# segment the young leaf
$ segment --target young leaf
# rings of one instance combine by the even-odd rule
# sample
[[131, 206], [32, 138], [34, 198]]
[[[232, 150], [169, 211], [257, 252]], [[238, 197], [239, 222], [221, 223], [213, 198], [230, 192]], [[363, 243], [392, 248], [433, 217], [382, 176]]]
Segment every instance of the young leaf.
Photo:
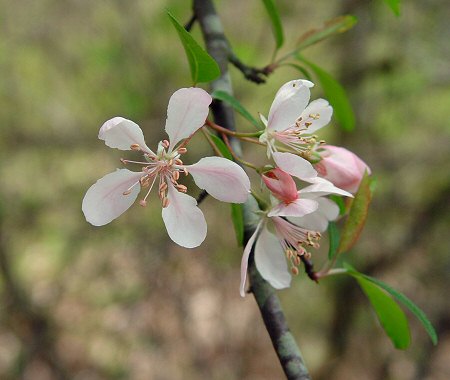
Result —
[[222, 142], [224, 141], [214, 134], [209, 134], [209, 136], [213, 141], [220, 152], [223, 156], [225, 158], [230, 159], [228, 160], [233, 160], [233, 157], [230, 151], [227, 146], [224, 142]]
[[372, 283], [361, 276], [355, 276], [360, 286], [368, 298], [375, 311], [382, 326], [386, 333], [390, 338], [397, 349], [406, 349], [410, 343], [410, 332], [407, 318], [404, 313], [394, 300]]
[[349, 100], [343, 87], [327, 72], [318, 66], [311, 62], [307, 61], [303, 58], [301, 60], [308, 65], [317, 77], [330, 103], [333, 107], [336, 118], [342, 128], [346, 131], [352, 131], [355, 126], [355, 117]]
[[216, 62], [195, 40], [192, 36], [175, 18], [172, 14], [168, 12], [168, 15], [177, 32], [185, 50], [189, 63], [192, 79], [194, 83], [205, 82], [209, 82], [217, 78], [220, 74], [220, 70]]
[[339, 244], [339, 231], [336, 225], [336, 223], [332, 222], [330, 222], [328, 226], [329, 245], [328, 258], [329, 260], [333, 260], [333, 259], [336, 255], [338, 251], [337, 251]]
[[371, 182], [372, 178], [366, 172], [361, 182], [358, 190], [354, 198], [346, 221], [342, 231], [340, 243], [338, 249], [338, 253], [346, 252], [355, 244], [363, 228], [368, 212], [368, 208], [372, 198]]
[[304, 78], [309, 80], [312, 81], [312, 78], [308, 71], [302, 66], [299, 65], [294, 63], [287, 63], [283, 65], [290, 66], [296, 69], [305, 76], [304, 77]]
[[338, 34], [343, 33], [347, 31], [353, 27], [357, 22], [357, 18], [352, 15], [344, 15], [332, 19], [326, 22], [321, 28], [317, 29], [313, 29], [308, 31], [299, 38], [297, 45], [293, 53], [296, 53], [306, 48], [323, 40]]
[[232, 203], [231, 206], [231, 213], [233, 224], [235, 231], [237, 241], [239, 246], [243, 246], [244, 234], [244, 226], [243, 209], [242, 204], [236, 204]]
[[244, 108], [238, 100], [228, 93], [224, 91], [216, 90], [210, 95], [215, 99], [223, 101], [229, 104], [236, 111], [240, 114], [251, 123], [258, 129], [261, 129], [261, 127], [257, 120]]
[[379, 280], [369, 276], [359, 273], [358, 272], [358, 276], [362, 278], [375, 284], [386, 291], [411, 311], [415, 317], [419, 320], [430, 337], [434, 345], [436, 345], [438, 341], [437, 333], [431, 323], [426, 316], [424, 312], [407, 297], [403, 294], [397, 291], [385, 283]]
[[400, 16], [400, 0], [385, 0], [385, 3], [390, 7], [393, 12], [397, 17]]
[[283, 45], [284, 41], [284, 35], [281, 20], [278, 11], [274, 2], [274, 0], [262, 0], [268, 13], [271, 20], [273, 33], [275, 38], [276, 46], [277, 51]]

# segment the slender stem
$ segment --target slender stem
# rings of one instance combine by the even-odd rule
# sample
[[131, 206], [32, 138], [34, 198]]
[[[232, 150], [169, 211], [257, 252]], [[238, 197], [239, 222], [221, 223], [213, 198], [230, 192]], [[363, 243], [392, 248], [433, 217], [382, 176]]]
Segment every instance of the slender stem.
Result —
[[237, 155], [236, 154], [233, 150], [228, 137], [226, 134], [222, 134], [222, 138], [225, 143], [230, 151], [230, 152], [235, 160], [239, 162], [243, 165], [249, 167], [253, 169], [259, 173], [262, 170], [249, 162], [244, 160]]
[[264, 132], [260, 131], [256, 132], [244, 133], [232, 131], [217, 124], [207, 119], [205, 123], [205, 124], [219, 132], [222, 133], [232, 136], [240, 138], [241, 137], [247, 138], [252, 137], [258, 137]]
[[211, 146], [216, 154], [217, 155], [221, 157], [223, 157], [223, 155], [220, 151], [217, 146], [214, 142], [209, 135], [209, 133], [203, 128], [200, 129], [207, 140], [208, 142]]
[[[281, 365], [286, 376], [290, 380], [308, 380], [310, 377], [299, 349], [292, 334], [289, 329], [278, 298], [273, 288], [262, 278], [257, 270], [252, 255], [249, 261], [249, 274], [251, 285], [251, 289], [262, 315], [264, 322]], [[228, 58], [230, 51], [221, 23], [213, 4], [212, 0], [193, 0], [195, 14], [200, 25], [208, 53], [217, 61], [221, 70], [221, 76], [212, 83], [212, 90], [221, 90], [232, 94], [231, 80], [228, 71]], [[234, 111], [231, 107], [223, 102], [215, 101], [212, 106], [213, 116], [216, 123], [231, 131], [235, 131]], [[240, 142], [231, 135], [229, 142], [237, 156], [241, 156]], [[255, 227], [250, 227], [245, 230], [244, 245], [252, 235]], [[249, 225], [249, 220], [244, 216], [244, 224]], [[244, 215], [248, 214], [244, 209]]]

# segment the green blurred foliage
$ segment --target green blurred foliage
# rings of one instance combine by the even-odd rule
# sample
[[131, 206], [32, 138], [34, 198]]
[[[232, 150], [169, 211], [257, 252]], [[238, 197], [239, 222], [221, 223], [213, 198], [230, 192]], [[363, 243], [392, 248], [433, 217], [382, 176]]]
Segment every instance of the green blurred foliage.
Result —
[[[190, 19], [190, 4], [180, 1], [19, 1], [0, 0], [0, 224], [1, 291], [0, 330], [0, 378], [45, 379], [61, 378], [96, 379], [272, 379], [283, 376], [257, 309], [250, 295], [244, 301], [238, 295], [240, 248], [236, 246], [228, 206], [209, 198], [202, 204], [209, 226], [207, 241], [196, 250], [181, 249], [168, 240], [154, 197], [145, 210], [137, 205], [107, 227], [95, 228], [86, 223], [81, 212], [81, 199], [91, 183], [120, 166], [121, 152], [110, 149], [97, 139], [98, 129], [106, 119], [120, 115], [136, 121], [144, 130], [149, 146], [154, 146], [164, 135], [163, 128], [168, 98], [178, 88], [190, 85], [189, 68], [177, 36], [166, 15], [166, 7], [181, 21]], [[396, 352], [383, 334], [358, 287], [350, 280], [335, 278], [314, 284], [301, 274], [290, 289], [280, 293], [289, 322], [316, 379], [371, 379], [449, 379], [450, 303], [444, 292], [450, 285], [448, 228], [450, 224], [448, 205], [450, 181], [448, 171], [450, 134], [449, 11], [446, 1], [403, 2], [401, 16], [395, 19], [383, 2], [330, 1], [304, 2], [280, 0], [278, 4], [284, 30], [286, 50], [307, 30], [341, 14], [355, 14], [360, 21], [351, 32], [307, 49], [303, 54], [341, 80], [356, 112], [356, 132], [347, 135], [333, 123], [320, 135], [330, 143], [345, 146], [364, 158], [378, 178], [378, 187], [365, 230], [349, 258], [359, 270], [383, 279], [410, 297], [427, 312], [440, 334], [440, 344], [433, 348], [421, 326], [412, 319], [412, 344], [408, 352]], [[266, 13], [260, 2], [234, 1], [217, 3], [229, 39], [237, 55], [246, 63], [260, 67], [269, 63], [274, 45]], [[274, 95], [281, 84], [299, 75], [289, 67], [278, 70], [263, 87], [245, 81], [237, 70], [231, 69], [236, 98], [255, 115], [267, 113]], [[200, 135], [195, 137], [186, 161], [192, 162], [211, 152]], [[313, 258], [318, 268], [327, 256], [327, 240], [323, 239], [323, 250]], [[247, 151], [248, 160], [259, 160], [260, 149]], [[253, 131], [252, 126], [238, 115], [239, 127]], [[313, 98], [323, 96], [320, 86], [313, 89]], [[201, 42], [197, 26], [192, 33]]]

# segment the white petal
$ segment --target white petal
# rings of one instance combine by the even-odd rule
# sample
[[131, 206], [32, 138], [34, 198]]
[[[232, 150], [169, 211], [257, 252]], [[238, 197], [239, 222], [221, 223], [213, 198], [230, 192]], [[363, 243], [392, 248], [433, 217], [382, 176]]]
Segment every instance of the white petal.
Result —
[[284, 216], [301, 217], [308, 214], [315, 212], [318, 208], [318, 203], [316, 200], [306, 199], [298, 199], [288, 204], [281, 203], [274, 207], [268, 214], [269, 217], [276, 216]]
[[203, 126], [209, 111], [209, 106], [212, 102], [212, 98], [207, 92], [200, 88], [183, 88], [176, 91], [171, 97], [168, 104], [167, 117], [165, 128], [170, 140], [170, 147], [169, 151], [181, 140], [188, 137]]
[[98, 138], [105, 141], [105, 144], [110, 147], [125, 150], [131, 150], [131, 145], [138, 144], [141, 148], [143, 150], [151, 153], [151, 151], [147, 146], [145, 142], [143, 133], [140, 127], [132, 121], [121, 117], [114, 117], [103, 124], [99, 131]]
[[[327, 101], [323, 99], [318, 99], [311, 102], [302, 113], [301, 116], [304, 123], [306, 121], [311, 123], [308, 127], [306, 133], [310, 134], [314, 133], [319, 129], [326, 125], [330, 122], [332, 116], [333, 110]], [[319, 115], [318, 119], [310, 118], [312, 117], [308, 116], [314, 114]]]
[[162, 216], [169, 236], [173, 241], [181, 246], [188, 248], [193, 248], [199, 246], [205, 239], [207, 231], [207, 225], [203, 213], [197, 206], [196, 200], [192, 197], [186, 194], [179, 192], [171, 185], [169, 185], [168, 192], [169, 206], [162, 209]]
[[339, 207], [332, 201], [326, 198], [320, 198], [315, 199], [319, 204], [319, 208], [314, 212], [303, 217], [299, 217], [287, 218], [292, 222], [297, 225], [304, 228], [315, 231], [322, 232], [326, 231], [328, 227], [328, 222], [334, 220], [338, 217], [339, 213]]
[[221, 201], [236, 203], [244, 203], [248, 198], [250, 187], [250, 182], [248, 177], [244, 170], [237, 164], [227, 159], [219, 157], [208, 157], [200, 159], [196, 164], [186, 166], [189, 172], [193, 177], [195, 182], [200, 189], [205, 189], [210, 195]]
[[264, 228], [260, 234], [255, 247], [255, 261], [256, 267], [263, 278], [270, 283], [270, 285], [276, 289], [286, 288], [290, 286], [291, 278], [282, 246], [276, 237]]
[[317, 178], [317, 172], [314, 168], [310, 162], [294, 154], [280, 152], [276, 152], [272, 155], [275, 162], [279, 168], [291, 175], [303, 180], [308, 179]]
[[313, 83], [305, 80], [294, 80], [285, 84], [279, 89], [271, 106], [268, 117], [268, 126], [267, 128], [271, 130], [282, 131], [295, 124], [296, 119], [300, 116], [302, 112], [308, 104], [310, 96], [310, 92], [309, 88], [313, 86]]
[[240, 293], [241, 297], [245, 297], [245, 287], [247, 275], [248, 262], [249, 256], [253, 247], [255, 240], [257, 237], [262, 226], [262, 221], [260, 221], [255, 231], [248, 241], [245, 247], [241, 261], [241, 270]]
[[139, 183], [131, 189], [131, 193], [127, 195], [122, 194], [143, 177], [143, 173], [130, 171], [126, 169], [118, 169], [118, 170], [105, 176], [99, 180], [89, 188], [82, 202], [82, 210], [88, 222], [96, 226], [101, 226], [110, 222], [119, 216], [129, 208], [135, 201], [140, 191], [140, 185]]
[[317, 177], [312, 179], [306, 179], [306, 181], [313, 183], [313, 184], [299, 191], [300, 194], [304, 194], [309, 193], [311, 198], [311, 196], [321, 196], [331, 194], [335, 194], [344, 196], [353, 197], [354, 196], [350, 193], [335, 186], [329, 181], [321, 177]]

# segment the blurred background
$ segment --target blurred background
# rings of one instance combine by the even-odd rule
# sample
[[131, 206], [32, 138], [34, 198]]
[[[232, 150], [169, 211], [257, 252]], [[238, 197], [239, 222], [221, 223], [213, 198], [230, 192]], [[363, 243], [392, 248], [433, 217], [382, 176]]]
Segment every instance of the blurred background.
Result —
[[[164, 12], [169, 8], [181, 22], [190, 19], [190, 3], [183, 1], [0, 0], [0, 366], [0, 379], [215, 379], [282, 379], [283, 375], [253, 298], [238, 296], [241, 250], [235, 243], [227, 205], [208, 198], [201, 205], [208, 222], [208, 237], [200, 249], [184, 250], [168, 240], [160, 215], [160, 206], [154, 196], [146, 210], [137, 205], [111, 224], [98, 229], [87, 224], [81, 212], [81, 202], [87, 188], [99, 178], [120, 166], [121, 152], [108, 148], [96, 137], [102, 122], [118, 114], [136, 121], [143, 129], [150, 148], [162, 138], [168, 98], [176, 89], [190, 85], [188, 64], [177, 36]], [[352, 31], [305, 50], [305, 56], [338, 77], [350, 96], [358, 120], [355, 133], [344, 133], [334, 122], [320, 135], [330, 143], [352, 149], [370, 165], [378, 183], [365, 231], [347, 259], [361, 271], [385, 281], [406, 294], [425, 311], [439, 332], [440, 344], [434, 348], [419, 323], [408, 313], [412, 329], [412, 346], [406, 351], [396, 351], [383, 332], [365, 297], [352, 279], [337, 277], [314, 284], [303, 274], [294, 279], [292, 288], [279, 292], [287, 318], [314, 379], [340, 379], [444, 380], [450, 378], [450, 255], [449, 237], [450, 81], [450, 8], [447, 1], [403, 2], [401, 18], [396, 18], [382, 0], [298, 1], [278, 0], [289, 46], [304, 32], [333, 17], [350, 12], [360, 19]], [[230, 41], [239, 57], [246, 63], [260, 67], [268, 63], [274, 46], [270, 24], [260, 1], [217, 1], [217, 7]], [[285, 81], [300, 77], [292, 68], [279, 69], [263, 86], [248, 83], [232, 68], [236, 97], [254, 113], [267, 113], [275, 92]], [[199, 135], [184, 162], [194, 162], [211, 151]], [[326, 259], [326, 239], [322, 250], [313, 256], [317, 267]], [[258, 149], [247, 151], [248, 159], [255, 159], [265, 152]], [[313, 99], [323, 95], [319, 85], [313, 89]], [[249, 128], [244, 119], [237, 118], [239, 128]], [[192, 32], [201, 41], [197, 25]]]

